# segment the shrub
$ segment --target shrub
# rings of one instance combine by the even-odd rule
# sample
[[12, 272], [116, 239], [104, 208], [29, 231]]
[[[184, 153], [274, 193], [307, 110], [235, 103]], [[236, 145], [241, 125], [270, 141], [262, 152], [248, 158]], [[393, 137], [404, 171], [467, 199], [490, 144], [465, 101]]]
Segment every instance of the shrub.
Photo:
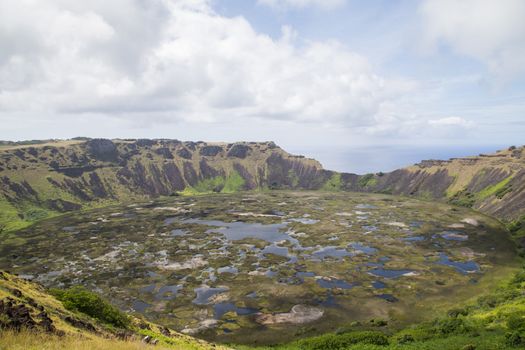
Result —
[[519, 219], [514, 221], [513, 221], [507, 226], [510, 232], [515, 233], [525, 226], [525, 216], [524, 216]]
[[389, 323], [385, 320], [379, 319], [371, 319], [370, 322], [371, 325], [377, 327], [383, 327], [387, 325]]
[[452, 318], [456, 318], [460, 316], [465, 316], [469, 313], [468, 312], [465, 308], [456, 308], [449, 310], [447, 314], [449, 315], [448, 316]]
[[436, 329], [439, 333], [444, 334], [456, 334], [465, 333], [469, 331], [469, 329], [462, 319], [458, 318], [453, 318], [455, 319], [449, 319], [439, 320], [436, 325]]
[[121, 328], [126, 328], [131, 324], [127, 316], [115, 307], [96, 294], [80, 286], [76, 286], [65, 290], [61, 290], [55, 289], [50, 292], [63, 303], [64, 307], [69, 310], [81, 312], [94, 318], [104, 323]]
[[405, 344], [410, 343], [415, 341], [414, 337], [410, 334], [404, 334], [397, 337], [396, 338], [397, 343], [401, 344]]
[[519, 285], [524, 282], [525, 282], [525, 271], [521, 271], [517, 273], [513, 276], [513, 277], [510, 283], [515, 285]]
[[508, 318], [506, 322], [507, 328], [510, 330], [525, 330], [525, 318], [520, 314], [513, 314], [508, 317]]
[[508, 346], [517, 347], [523, 345], [525, 345], [525, 336], [516, 331], [514, 332], [509, 332], [505, 334], [505, 341]]
[[487, 295], [489, 296], [483, 296], [479, 298], [477, 302], [480, 307], [487, 308], [494, 308], [498, 303], [498, 301], [496, 297], [492, 295]]
[[461, 190], [463, 191], [459, 191], [450, 198], [449, 202], [452, 204], [456, 205], [470, 208], [474, 205], [475, 201], [475, 196], [471, 193], [465, 190]]
[[338, 335], [336, 334], [327, 334], [316, 337], [306, 339], [299, 341], [299, 348], [305, 350], [335, 350], [344, 349], [352, 345], [358, 344], [383, 345], [388, 345], [388, 340], [387, 336], [379, 332], [366, 331], [362, 332], [358, 332], [346, 333]]

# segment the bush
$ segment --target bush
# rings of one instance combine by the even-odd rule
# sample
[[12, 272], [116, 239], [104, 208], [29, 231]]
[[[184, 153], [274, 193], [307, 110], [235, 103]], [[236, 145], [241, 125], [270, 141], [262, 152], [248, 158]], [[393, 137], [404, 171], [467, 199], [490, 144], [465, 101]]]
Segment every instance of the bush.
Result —
[[335, 350], [344, 349], [352, 345], [358, 344], [381, 345], [388, 345], [388, 337], [382, 333], [369, 331], [362, 332], [358, 332], [346, 333], [338, 335], [334, 334], [327, 334], [316, 337], [306, 339], [299, 341], [299, 348], [305, 350]]
[[69, 310], [81, 312], [94, 318], [104, 323], [120, 328], [126, 328], [130, 325], [130, 321], [126, 315], [96, 294], [80, 286], [76, 286], [65, 290], [60, 290], [56, 289], [51, 291], [52, 294], [63, 303], [64, 307]]
[[524, 216], [519, 219], [511, 222], [507, 226], [510, 232], [515, 233], [517, 232], [525, 226], [525, 216]]
[[401, 344], [405, 344], [410, 343], [415, 341], [414, 337], [410, 334], [402, 334], [404, 335], [397, 336], [396, 339], [397, 343]]
[[483, 296], [479, 298], [477, 302], [480, 307], [485, 308], [493, 308], [499, 303], [496, 297], [492, 295], [487, 295], [489, 296]]
[[476, 346], [472, 344], [469, 344], [465, 345], [463, 348], [462, 346], [462, 350], [475, 350], [476, 348]]
[[471, 193], [465, 190], [461, 190], [463, 191], [459, 191], [450, 198], [449, 202], [452, 204], [456, 205], [470, 208], [474, 205], [475, 201], [475, 196]]
[[460, 316], [465, 316], [469, 313], [468, 312], [465, 308], [456, 308], [448, 311], [448, 316], [452, 318], [456, 318]]
[[519, 285], [524, 282], [525, 282], [525, 271], [521, 271], [517, 273], [513, 276], [513, 277], [510, 283], [515, 285]]
[[462, 319], [458, 318], [450, 319], [439, 320], [436, 325], [436, 330], [440, 333], [445, 335], [448, 334], [458, 334], [465, 333], [469, 331], [469, 329]]
[[389, 323], [385, 320], [381, 319], [372, 319], [369, 321], [371, 326], [378, 327], [383, 327], [387, 325]]
[[525, 318], [520, 314], [513, 314], [508, 317], [508, 318], [506, 322], [507, 328], [510, 330], [525, 330]]
[[508, 346], [517, 347], [523, 345], [525, 345], [525, 336], [516, 331], [514, 332], [509, 332], [505, 334], [505, 341]]

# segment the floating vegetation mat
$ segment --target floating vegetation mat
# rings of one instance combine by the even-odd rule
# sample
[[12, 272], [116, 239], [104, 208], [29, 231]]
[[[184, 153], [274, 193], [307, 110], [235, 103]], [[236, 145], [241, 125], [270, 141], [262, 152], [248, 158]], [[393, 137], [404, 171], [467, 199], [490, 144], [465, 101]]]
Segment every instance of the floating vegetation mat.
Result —
[[514, 249], [505, 232], [496, 221], [470, 210], [433, 202], [382, 195], [312, 192], [270, 192], [171, 198], [160, 201], [82, 212], [47, 220], [17, 233], [16, 245], [10, 241], [0, 241], [0, 267], [51, 287], [62, 287], [80, 284], [99, 292], [125, 310], [138, 313], [186, 333], [217, 341], [264, 343], [270, 333], [272, 341], [287, 340], [299, 334], [332, 330], [351, 322], [381, 318], [393, 323], [405, 324], [425, 318], [478, 294], [483, 290], [483, 283], [507, 274], [514, 263]]

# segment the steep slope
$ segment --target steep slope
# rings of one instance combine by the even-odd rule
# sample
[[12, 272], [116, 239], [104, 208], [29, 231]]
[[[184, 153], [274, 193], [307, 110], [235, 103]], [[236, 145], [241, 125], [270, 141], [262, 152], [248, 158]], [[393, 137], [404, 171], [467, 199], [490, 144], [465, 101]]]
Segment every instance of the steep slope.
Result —
[[271, 142], [259, 143], [212, 144], [203, 142], [182, 142], [175, 140], [118, 140], [94, 139], [86, 140], [52, 141], [30, 145], [8, 144], [0, 147], [0, 224], [4, 224], [4, 230], [8, 231], [25, 226], [37, 220], [64, 212], [134, 200], [141, 200], [184, 193], [228, 192], [270, 188], [293, 188], [316, 189], [332, 174], [323, 170], [317, 161], [289, 154]]
[[430, 160], [388, 173], [360, 175], [324, 170], [318, 161], [287, 153], [272, 142], [209, 143], [203, 142], [183, 142], [175, 140], [116, 140], [79, 138], [74, 140], [60, 141], [47, 140], [16, 143], [0, 141], [0, 232], [17, 230], [39, 220], [64, 212], [173, 195], [218, 192], [230, 193], [243, 190], [290, 189], [362, 191], [409, 195], [436, 200], [442, 200], [476, 209], [504, 220], [513, 220], [525, 215], [525, 147], [511, 148], [493, 154], [447, 160]]
[[28, 281], [6, 272], [0, 271], [0, 349], [98, 349], [102, 350], [111, 349], [170, 349], [193, 350], [220, 349], [227, 350], [227, 348], [213, 344], [184, 335], [146, 321], [129, 316], [131, 323], [124, 329], [119, 329], [77, 311], [66, 309], [63, 303], [58, 300], [40, 285]]
[[494, 154], [452, 159], [448, 160], [433, 160], [423, 161], [410, 167], [385, 174], [378, 174], [366, 177], [361, 177], [360, 180], [370, 191], [387, 193], [419, 196], [424, 198], [446, 200], [452, 203], [473, 208], [504, 220], [516, 219], [525, 214], [525, 147], [512, 147], [506, 150], [499, 151]]

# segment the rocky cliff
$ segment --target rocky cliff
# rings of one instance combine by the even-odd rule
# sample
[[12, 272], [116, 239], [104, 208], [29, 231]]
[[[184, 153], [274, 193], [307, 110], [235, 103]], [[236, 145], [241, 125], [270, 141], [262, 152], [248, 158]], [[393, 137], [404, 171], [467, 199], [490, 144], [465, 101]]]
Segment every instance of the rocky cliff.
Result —
[[91, 139], [87, 140], [52, 141], [38, 143], [31, 145], [5, 144], [0, 147], [0, 223], [4, 223], [4, 230], [15, 229], [36, 220], [62, 212], [135, 200], [142, 200], [185, 193], [230, 192], [258, 189], [318, 189], [332, 176], [331, 172], [325, 171], [317, 161], [299, 156], [290, 155], [272, 142], [226, 144], [199, 142], [183, 142], [175, 140], [122, 140]]
[[407, 195], [413, 195], [429, 199], [445, 200], [455, 204], [470, 207], [504, 220], [516, 219], [525, 214], [525, 147], [512, 147], [508, 149], [499, 151], [493, 154], [481, 154], [477, 156], [451, 159], [446, 161], [438, 160], [426, 160], [405, 169], [401, 169], [385, 174], [375, 174], [363, 182], [369, 182], [368, 190], [378, 192]]
[[516, 219], [525, 213], [525, 154], [524, 147], [500, 151], [494, 154], [443, 161], [431, 160], [389, 173], [358, 175], [324, 170], [318, 161], [287, 153], [272, 142], [215, 143], [141, 139], [137, 140], [77, 139], [65, 141], [41, 141], [18, 143], [0, 143], [0, 230], [10, 231], [27, 225], [37, 220], [64, 212], [125, 202], [175, 195], [262, 189], [288, 189], [365, 191], [417, 196], [421, 198], [443, 200], [474, 208], [503, 219]]

